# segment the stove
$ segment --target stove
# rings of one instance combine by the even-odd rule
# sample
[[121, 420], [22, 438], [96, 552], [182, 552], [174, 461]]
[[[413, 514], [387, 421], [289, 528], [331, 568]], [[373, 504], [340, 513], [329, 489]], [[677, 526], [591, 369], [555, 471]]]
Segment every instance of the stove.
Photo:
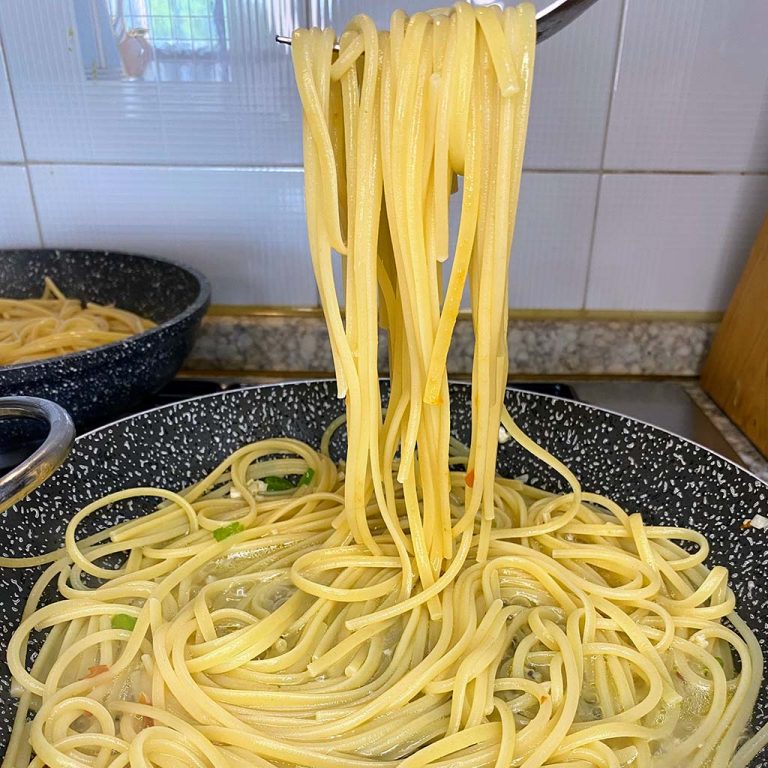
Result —
[[[556, 396], [593, 405], [623, 414], [662, 428], [692, 440], [743, 466], [739, 456], [707, 416], [689, 396], [680, 383], [671, 381], [658, 382], [611, 380], [567, 380], [562, 382], [538, 381], [511, 381], [510, 386], [525, 391]], [[182, 375], [175, 379], [142, 406], [122, 416], [128, 416], [143, 410], [202, 396], [262, 383], [278, 383], [289, 378], [261, 377], [233, 377], [228, 375], [204, 377]], [[36, 448], [36, 443], [17, 446], [12, 450], [0, 451], [0, 474], [10, 469]]]

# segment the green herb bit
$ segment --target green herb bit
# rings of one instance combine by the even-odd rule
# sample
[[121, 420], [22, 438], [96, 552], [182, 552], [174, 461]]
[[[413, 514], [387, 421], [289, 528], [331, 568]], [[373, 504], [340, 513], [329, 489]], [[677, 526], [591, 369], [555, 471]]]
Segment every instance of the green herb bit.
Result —
[[215, 539], [220, 542], [231, 536], [241, 532], [245, 529], [240, 522], [236, 521], [228, 525], [214, 530], [212, 532]]
[[306, 472], [302, 475], [298, 483], [298, 487], [305, 486], [309, 486], [315, 474], [315, 470], [309, 467]]
[[293, 489], [294, 485], [285, 477], [272, 476], [268, 476], [263, 478], [268, 491], [281, 491]]
[[715, 656], [716, 659], [721, 666], [722, 667], [724, 667], [724, 661], [722, 657], [718, 656]]
[[111, 625], [113, 629], [117, 629], [131, 631], [135, 628], [137, 621], [135, 617], [125, 614], [115, 614], [111, 620]]

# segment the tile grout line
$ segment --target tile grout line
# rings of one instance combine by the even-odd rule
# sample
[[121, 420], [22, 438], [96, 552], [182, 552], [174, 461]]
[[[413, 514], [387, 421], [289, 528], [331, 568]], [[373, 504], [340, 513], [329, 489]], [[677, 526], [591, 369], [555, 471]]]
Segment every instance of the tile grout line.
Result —
[[768, 170], [755, 170], [723, 169], [717, 170], [683, 169], [603, 169], [599, 168], [593, 169], [524, 168], [522, 172], [530, 174], [546, 174], [591, 175], [616, 176], [623, 175], [627, 176], [648, 175], [695, 176], [730, 176], [759, 177], [768, 176]]
[[604, 170], [610, 124], [614, 98], [618, 83], [618, 76], [625, 31], [628, 4], [631, 0], [622, 0], [622, 8], [614, 55], [613, 72], [604, 132], [599, 174], [598, 175], [588, 259], [583, 292], [582, 305], [582, 310], [586, 310], [593, 265], [599, 210], [602, 192], [603, 179], [606, 174]]
[[[37, 160], [15, 161], [0, 161], [0, 166], [20, 166], [89, 167], [192, 170], [211, 171], [245, 171], [291, 173], [303, 173], [303, 164], [238, 164], [214, 163], [210, 164], [190, 163], [162, 163], [147, 161], [98, 161], [76, 160], [67, 161], [57, 160]], [[720, 170], [680, 169], [628, 169], [552, 168], [523, 168], [524, 174], [541, 175], [553, 174], [568, 175], [634, 176], [647, 175], [680, 176], [717, 176], [768, 177], [768, 169], [762, 170], [725, 169]]]
[[8, 165], [22, 166], [24, 170], [38, 236], [39, 247], [44, 247], [44, 241], [42, 227], [37, 203], [34, 192], [28, 163], [27, 150], [20, 122], [16, 99], [15, 91], [11, 76], [11, 71], [8, 63], [7, 54], [3, 39], [2, 29], [0, 26], [0, 52], [2, 55], [2, 64], [4, 68], [6, 77], [18, 135], [24, 161], [20, 163], [12, 163]]

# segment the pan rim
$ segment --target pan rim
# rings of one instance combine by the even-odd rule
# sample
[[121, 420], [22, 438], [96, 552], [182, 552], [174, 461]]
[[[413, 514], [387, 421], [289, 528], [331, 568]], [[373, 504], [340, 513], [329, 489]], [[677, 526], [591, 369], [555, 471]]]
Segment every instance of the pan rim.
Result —
[[[622, 418], [664, 434], [697, 448], [731, 466], [755, 483], [758, 488], [768, 493], [768, 482], [760, 478], [749, 469], [713, 450], [693, 440], [667, 429], [611, 409], [551, 394], [527, 391], [507, 384], [505, 391], [513, 390], [537, 399], [552, 400], [575, 405], [586, 410]], [[100, 432], [143, 415], [177, 407], [184, 404], [268, 388], [276, 389], [299, 384], [335, 384], [336, 378], [324, 376], [319, 378], [287, 379], [283, 381], [248, 385], [234, 390], [227, 390], [196, 396], [172, 403], [161, 405], [122, 417], [78, 435], [75, 441], [76, 445], [86, 438]], [[449, 379], [449, 384], [466, 388], [472, 387], [469, 382]], [[388, 377], [381, 377], [379, 381], [389, 381]]]

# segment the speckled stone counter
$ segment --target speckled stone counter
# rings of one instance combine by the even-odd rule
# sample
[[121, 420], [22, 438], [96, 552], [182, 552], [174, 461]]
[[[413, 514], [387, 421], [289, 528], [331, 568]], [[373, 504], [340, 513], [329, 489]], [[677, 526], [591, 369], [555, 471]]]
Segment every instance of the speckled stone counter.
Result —
[[[717, 323], [673, 320], [520, 318], [510, 318], [508, 338], [511, 375], [624, 375], [697, 376]], [[324, 321], [317, 312], [303, 314], [211, 316], [205, 319], [202, 331], [186, 367], [197, 370], [299, 372], [331, 372], [332, 362]], [[449, 372], [457, 374], [470, 373], [473, 344], [472, 323], [466, 317], [458, 322], [448, 361]]]

